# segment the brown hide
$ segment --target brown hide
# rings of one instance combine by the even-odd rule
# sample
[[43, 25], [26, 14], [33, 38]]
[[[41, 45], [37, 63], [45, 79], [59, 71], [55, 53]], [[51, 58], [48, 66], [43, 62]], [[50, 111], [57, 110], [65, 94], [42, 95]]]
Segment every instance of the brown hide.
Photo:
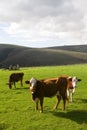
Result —
[[37, 93], [38, 97], [43, 97], [41, 96], [46, 97], [51, 97], [55, 95], [57, 95], [55, 94], [59, 91], [62, 96], [67, 88], [67, 79], [64, 77], [59, 77], [59, 79], [58, 77], [56, 81], [55, 79], [53, 80], [49, 80], [41, 81], [37, 80], [36, 89], [35, 93]]
[[37, 98], [44, 97], [51, 97], [55, 95], [56, 95], [57, 91], [57, 88], [56, 81], [40, 81], [38, 79], [35, 87], [35, 91], [34, 96], [35, 94], [36, 98], [39, 97]]

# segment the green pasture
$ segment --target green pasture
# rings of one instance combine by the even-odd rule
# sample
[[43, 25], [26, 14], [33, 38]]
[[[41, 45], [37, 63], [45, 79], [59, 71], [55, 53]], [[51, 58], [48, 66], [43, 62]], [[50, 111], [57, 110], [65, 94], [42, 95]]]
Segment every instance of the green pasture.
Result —
[[[87, 130], [87, 64], [79, 64], [81, 65], [77, 65], [57, 66], [37, 67], [22, 68], [21, 67], [19, 71], [12, 71], [1, 69], [0, 70], [0, 130]], [[31, 94], [29, 91], [29, 86], [24, 82], [27, 80], [31, 78], [32, 77], [34, 77], [38, 79], [42, 79], [54, 77], [63, 76], [61, 75], [76, 76], [82, 79], [82, 81], [78, 83], [78, 86], [73, 97], [73, 103], [67, 103], [66, 110], [62, 112], [62, 100], [59, 106], [58, 110], [53, 110], [53, 106], [54, 106], [56, 101], [56, 97], [50, 98], [44, 98], [44, 112], [40, 114], [39, 110], [37, 111], [34, 110], [35, 104], [32, 100], [31, 98]], [[15, 90], [14, 85], [11, 91], [6, 84], [8, 81], [9, 75], [14, 72], [24, 72], [24, 78], [23, 83], [24, 83], [23, 87], [20, 87], [20, 83], [19, 82], [16, 84], [17, 88]]]

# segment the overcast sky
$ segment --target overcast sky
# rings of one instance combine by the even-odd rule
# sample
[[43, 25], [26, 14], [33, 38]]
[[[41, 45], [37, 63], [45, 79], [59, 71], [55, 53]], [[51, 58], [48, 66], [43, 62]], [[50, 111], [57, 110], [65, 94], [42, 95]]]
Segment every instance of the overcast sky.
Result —
[[68, 45], [83, 44], [87, 44], [87, 0], [0, 0], [0, 43], [14, 44], [27, 46], [32, 47], [40, 47], [55, 46]]

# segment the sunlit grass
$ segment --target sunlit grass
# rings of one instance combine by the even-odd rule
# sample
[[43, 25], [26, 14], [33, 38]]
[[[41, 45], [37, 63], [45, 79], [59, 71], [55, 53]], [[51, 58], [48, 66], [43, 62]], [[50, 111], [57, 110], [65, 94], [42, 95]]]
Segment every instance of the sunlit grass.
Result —
[[[87, 64], [83, 64], [81, 65], [74, 65], [62, 66], [58, 66], [36, 67], [22, 68], [18, 71], [23, 72], [24, 72], [24, 82], [23, 80], [24, 86], [22, 87], [20, 87], [20, 83], [19, 82], [16, 84], [17, 88], [16, 90], [13, 86], [12, 90], [9, 90], [8, 86], [5, 84], [8, 82], [8, 78], [11, 73], [15, 71], [1, 70], [0, 71], [0, 130], [74, 130], [86, 130], [87, 128], [87, 81], [86, 76], [87, 78]], [[38, 79], [50, 78], [51, 77], [57, 77], [61, 75], [67, 75], [72, 76], [76, 75], [77, 77], [82, 79], [83, 80], [79, 83], [75, 93], [73, 97], [73, 103], [71, 103], [67, 104], [66, 109], [63, 113], [62, 108], [62, 100], [57, 111], [53, 111], [53, 107], [55, 103], [56, 99], [55, 97], [51, 98], [45, 98], [44, 101], [44, 112], [41, 114], [38, 109], [38, 111], [35, 111], [34, 108], [35, 105], [31, 98], [31, 95], [29, 91], [29, 86], [25, 84], [25, 80], [29, 79], [32, 77], [34, 77]]]

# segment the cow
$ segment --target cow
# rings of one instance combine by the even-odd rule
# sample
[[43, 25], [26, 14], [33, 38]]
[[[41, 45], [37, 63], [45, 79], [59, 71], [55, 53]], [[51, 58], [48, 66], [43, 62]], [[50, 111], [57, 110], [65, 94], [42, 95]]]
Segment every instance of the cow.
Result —
[[68, 84], [67, 95], [69, 99], [69, 102], [73, 102], [73, 95], [77, 86], [77, 83], [81, 81], [81, 79], [80, 79], [75, 76], [73, 77], [68, 77], [69, 81]]
[[38, 102], [40, 99], [40, 111], [42, 114], [43, 110], [43, 101], [44, 97], [52, 97], [56, 95], [57, 97], [57, 101], [55, 106], [54, 109], [57, 109], [59, 104], [61, 100], [62, 97], [63, 101], [63, 108], [61, 109], [65, 110], [66, 102], [67, 99], [68, 101], [67, 94], [67, 90], [69, 78], [68, 78], [61, 76], [60, 77], [49, 80], [38, 80], [34, 78], [32, 78], [28, 81], [29, 80], [25, 81], [27, 83], [25, 84], [30, 84], [30, 91], [32, 94], [32, 98], [36, 103], [35, 109], [38, 110]]
[[6, 84], [9, 85], [9, 89], [12, 89], [12, 84], [14, 84], [15, 89], [16, 87], [16, 82], [20, 81], [22, 87], [23, 85], [23, 81], [22, 83], [24, 74], [25, 73], [21, 72], [19, 73], [12, 73], [9, 77], [9, 83]]
[[[77, 86], [77, 83], [81, 81], [81, 79], [80, 79], [75, 76], [71, 77], [72, 76], [63, 76], [69, 79], [68, 81], [67, 90], [67, 96], [69, 100], [67, 101], [72, 102], [73, 102], [73, 95]], [[51, 81], [59, 79], [57, 78], [59, 77], [55, 78], [44, 79], [44, 81], [48, 81], [51, 80]]]

